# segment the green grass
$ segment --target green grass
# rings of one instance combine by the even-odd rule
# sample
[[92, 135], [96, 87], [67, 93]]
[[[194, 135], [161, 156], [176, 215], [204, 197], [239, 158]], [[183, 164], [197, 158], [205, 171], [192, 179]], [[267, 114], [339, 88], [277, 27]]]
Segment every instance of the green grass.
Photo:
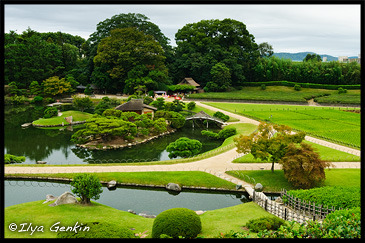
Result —
[[278, 124], [286, 124], [294, 129], [304, 131], [309, 135], [339, 143], [352, 147], [360, 148], [360, 124], [361, 114], [342, 111], [348, 109], [346, 108], [297, 106], [291, 105], [279, 105], [257, 104], [229, 103], [217, 103], [206, 103], [205, 104], [258, 120], [267, 121]]
[[[5, 208], [4, 227], [5, 238], [56, 238], [57, 233], [50, 231], [50, 227], [57, 222], [64, 226], [74, 226], [77, 221], [79, 225], [82, 223], [84, 224], [88, 222], [106, 222], [130, 228], [135, 228], [134, 232], [137, 233], [147, 230], [151, 232], [153, 221], [151, 218], [146, 218], [132, 214], [128, 212], [119, 210], [94, 202], [92, 206], [72, 205], [61, 205], [54, 207], [48, 207], [52, 202], [41, 204], [45, 201], [42, 200], [10, 206]], [[32, 236], [29, 232], [19, 232], [22, 223], [32, 224], [32, 227], [39, 226], [43, 226], [45, 232], [34, 232]], [[13, 232], [8, 229], [10, 223], [14, 223], [18, 225], [18, 229]]]
[[[170, 171], [166, 172], [114, 172], [96, 173], [92, 173], [97, 176], [98, 176], [101, 181], [108, 181], [115, 180], [121, 183], [131, 183], [147, 185], [157, 185], [164, 186], [169, 183], [176, 183], [182, 186], [192, 186], [199, 187], [214, 188], [235, 189], [235, 184], [217, 177], [208, 173], [204, 172], [196, 171]], [[55, 178], [72, 178], [77, 175], [82, 173], [59, 173], [55, 174], [28, 174], [23, 176], [41, 177], [48, 178], [48, 177]], [[16, 174], [19, 176], [21, 174]]]
[[[307, 141], [303, 141], [306, 143], [311, 145], [315, 150], [315, 151], [319, 153], [322, 160], [334, 162], [359, 162], [360, 160], [360, 156], [353, 155], [348, 153], [344, 152], [334, 149], [317, 144]], [[251, 153], [250, 153], [234, 160], [233, 163], [261, 163], [265, 162], [260, 159], [255, 159]]]
[[[292, 190], [296, 189], [288, 183], [287, 179], [286, 179], [282, 170], [275, 170], [273, 174], [271, 171], [265, 170], [254, 170], [252, 171], [230, 171], [226, 172], [226, 173], [248, 182], [253, 183], [247, 178], [253, 178], [255, 183], [261, 183], [264, 187], [264, 191], [279, 192], [283, 188], [288, 190]], [[325, 169], [326, 179], [322, 186], [360, 186], [361, 177], [361, 173], [360, 169]]]
[[[151, 237], [153, 223], [154, 219], [141, 217], [124, 211], [115, 209], [92, 201], [92, 206], [72, 205], [61, 205], [54, 207], [47, 206], [52, 202], [44, 204], [42, 200], [10, 206], [5, 208], [4, 227], [5, 238], [55, 238], [57, 233], [50, 231], [51, 226], [59, 221], [61, 226], [74, 226], [77, 221], [79, 225], [89, 222], [106, 222], [115, 224], [121, 227], [134, 228], [133, 232], [138, 233], [147, 231], [147, 238]], [[267, 216], [271, 215], [252, 201], [247, 203], [220, 209], [208, 211], [201, 215], [202, 227], [202, 232], [197, 236], [205, 238], [215, 238], [221, 233], [225, 233], [231, 230], [243, 232], [242, 227], [251, 219]], [[19, 232], [22, 223], [27, 223], [27, 227], [31, 222], [33, 228], [43, 226], [44, 232], [35, 232], [31, 235], [31, 231]], [[9, 230], [9, 226], [12, 222], [18, 225], [18, 229], [13, 232]]]
[[[240, 90], [228, 92], [213, 92], [192, 94], [187, 98], [196, 99], [218, 99], [227, 100], [244, 100], [259, 101], [294, 102], [307, 103], [307, 100], [313, 97], [319, 97], [315, 99], [319, 102], [328, 103], [357, 104], [360, 104], [360, 90], [348, 90], [348, 92], [343, 94], [338, 94], [337, 90], [316, 89], [312, 88], [302, 88], [301, 91], [295, 91], [293, 87], [279, 86], [267, 86], [265, 91], [258, 87], [244, 87]], [[326, 94], [329, 96], [322, 96]]]
[[63, 111], [61, 116], [54, 117], [46, 119], [41, 119], [34, 121], [33, 122], [34, 125], [61, 125], [63, 121], [64, 125], [69, 124], [64, 118], [72, 115], [74, 123], [76, 121], [83, 121], [92, 117], [92, 114], [84, 112], [78, 111], [73, 111], [69, 110], [71, 111]]

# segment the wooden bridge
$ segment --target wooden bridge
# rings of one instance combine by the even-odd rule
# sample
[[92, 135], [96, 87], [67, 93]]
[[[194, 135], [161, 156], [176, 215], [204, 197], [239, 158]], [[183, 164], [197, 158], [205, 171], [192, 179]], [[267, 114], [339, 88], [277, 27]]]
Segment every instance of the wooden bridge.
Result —
[[193, 115], [186, 118], [186, 120], [208, 120], [213, 121], [223, 126], [224, 124], [225, 126], [225, 122], [221, 119], [216, 117], [213, 117], [209, 115], [203, 111], [201, 111]]

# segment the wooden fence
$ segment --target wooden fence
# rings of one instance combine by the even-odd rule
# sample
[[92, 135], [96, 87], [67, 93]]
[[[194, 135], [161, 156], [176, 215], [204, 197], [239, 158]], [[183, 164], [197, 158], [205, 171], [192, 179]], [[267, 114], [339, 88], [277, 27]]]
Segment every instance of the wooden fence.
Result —
[[283, 189], [281, 192], [281, 198], [285, 198], [282, 203], [270, 200], [264, 193], [260, 192], [252, 191], [252, 200], [268, 212], [276, 216], [285, 220], [291, 221], [295, 221], [299, 223], [305, 223], [309, 220], [317, 221], [321, 221], [330, 213], [336, 210], [334, 207], [330, 208], [320, 205], [302, 200], [291, 195], [287, 193], [287, 191]]
[[291, 195], [284, 189], [282, 189], [280, 194], [285, 206], [287, 206], [296, 211], [302, 212], [305, 214], [309, 215], [314, 218], [321, 219], [325, 218], [328, 214], [336, 210], [334, 207], [329, 208], [328, 206], [324, 207], [325, 206], [318, 204], [317, 206], [315, 203], [305, 201]]

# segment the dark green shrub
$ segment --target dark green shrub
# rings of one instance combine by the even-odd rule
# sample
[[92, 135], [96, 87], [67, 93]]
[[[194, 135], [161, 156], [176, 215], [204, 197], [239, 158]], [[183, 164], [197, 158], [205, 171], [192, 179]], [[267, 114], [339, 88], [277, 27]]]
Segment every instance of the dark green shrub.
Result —
[[261, 84], [260, 88], [261, 86], [261, 90], [266, 90], [266, 85], [265, 84]]
[[169, 158], [175, 158], [179, 156], [185, 158], [193, 156], [198, 154], [200, 151], [202, 147], [202, 143], [198, 140], [194, 139], [190, 139], [186, 137], [180, 137], [180, 138], [171, 143], [166, 147], [166, 151], [169, 152]]
[[84, 224], [77, 230], [80, 230], [76, 233], [73, 231], [61, 231], [57, 234], [57, 238], [137, 238], [130, 229], [129, 229], [125, 227], [120, 227], [117, 225], [112, 224], [103, 222], [90, 222], [85, 224]]
[[221, 119], [225, 122], [229, 120], [231, 118], [227, 115], [226, 115], [223, 113], [219, 111], [218, 111], [214, 113], [213, 116], [214, 117], [220, 118]]
[[41, 103], [43, 102], [43, 97], [39, 96], [35, 96], [31, 102], [34, 103], [38, 103], [36, 104]]
[[50, 118], [58, 115], [58, 109], [55, 107], [48, 107], [44, 112], [44, 118]]
[[294, 90], [299, 91], [301, 90], [301, 86], [299, 84], [295, 84], [294, 86]]
[[237, 132], [235, 127], [227, 127], [225, 128], [220, 131], [219, 131], [218, 135], [218, 139], [222, 139], [223, 140], [236, 134]]
[[196, 105], [197, 104], [193, 101], [189, 102], [187, 105], [187, 109], [190, 110], [194, 109]]
[[203, 136], [206, 136], [210, 138], [217, 139], [218, 139], [218, 134], [214, 132], [207, 130], [202, 130], [201, 133]]
[[246, 224], [245, 226], [254, 232], [258, 232], [266, 229], [267, 230], [277, 230], [281, 225], [285, 225], [285, 221], [277, 217], [261, 217], [261, 218], [249, 220]]
[[155, 219], [153, 223], [152, 232], [152, 238], [160, 238], [161, 235], [164, 234], [173, 238], [179, 238], [179, 236], [186, 238], [195, 238], [201, 231], [202, 227], [200, 217], [192, 210], [185, 208], [174, 208], [165, 211], [159, 214]]
[[339, 94], [346, 93], [347, 93], [347, 89], [344, 89], [341, 87], [338, 88], [338, 92]]

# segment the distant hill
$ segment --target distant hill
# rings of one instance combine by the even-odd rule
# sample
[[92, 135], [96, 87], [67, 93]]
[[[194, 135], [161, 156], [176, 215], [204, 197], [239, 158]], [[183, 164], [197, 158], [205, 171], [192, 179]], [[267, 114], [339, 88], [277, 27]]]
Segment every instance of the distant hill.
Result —
[[[308, 52], [290, 53], [282, 52], [280, 53], [274, 53], [273, 56], [275, 56], [279, 58], [290, 59], [294, 61], [303, 61], [307, 54], [315, 54], [312, 52]], [[338, 59], [338, 57], [334, 57], [329, 55], [323, 54], [319, 54], [323, 60], [323, 57], [327, 57], [327, 61], [337, 61]]]

